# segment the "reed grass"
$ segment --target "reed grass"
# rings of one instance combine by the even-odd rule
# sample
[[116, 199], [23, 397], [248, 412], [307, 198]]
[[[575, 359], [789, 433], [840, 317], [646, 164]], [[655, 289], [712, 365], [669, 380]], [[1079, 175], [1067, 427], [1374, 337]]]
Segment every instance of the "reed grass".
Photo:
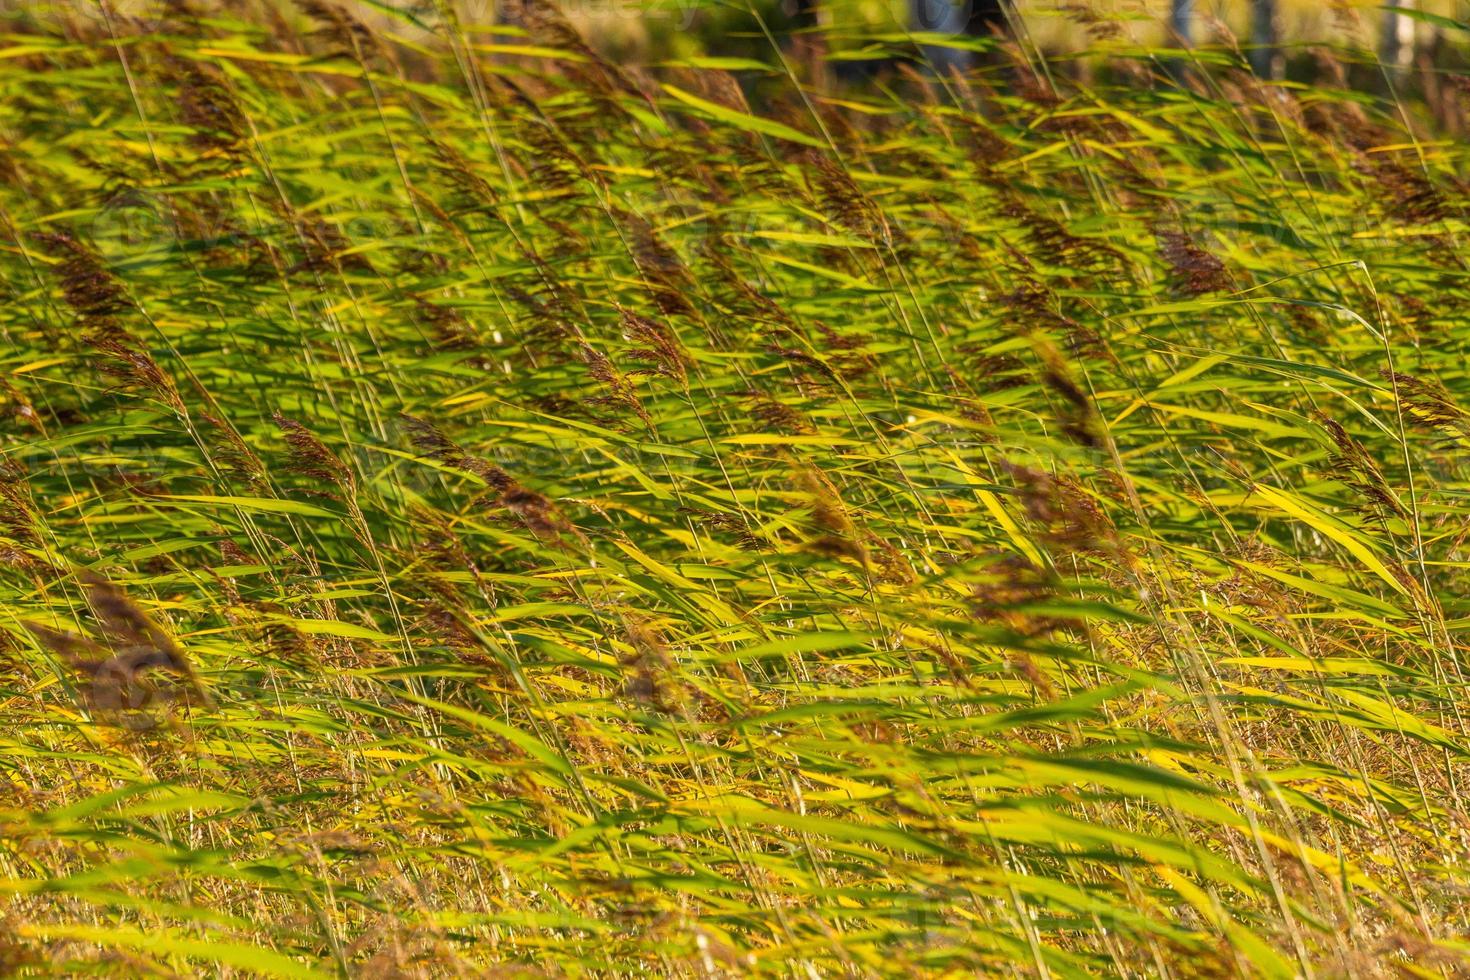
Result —
[[1119, 53], [1106, 83], [1081, 83], [1013, 46], [968, 80], [912, 70], [852, 91], [807, 84], [811, 63], [694, 62], [645, 71], [610, 63], [540, 0], [497, 42], [427, 11], [382, 28], [324, 0], [260, 18], [179, 1], [148, 26], [117, 16], [16, 26], [0, 43], [0, 911], [0, 973], [135, 976], [805, 975], [1454, 976], [1467, 970], [1465, 669], [1470, 519], [1465, 144], [1437, 137], [1418, 107], [1329, 85], [1260, 84], [1231, 48]]

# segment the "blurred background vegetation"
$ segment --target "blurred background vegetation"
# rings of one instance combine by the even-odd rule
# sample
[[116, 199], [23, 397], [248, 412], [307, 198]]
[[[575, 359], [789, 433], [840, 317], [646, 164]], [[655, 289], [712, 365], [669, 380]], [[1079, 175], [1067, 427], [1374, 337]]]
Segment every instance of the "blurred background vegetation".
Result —
[[[932, 71], [990, 65], [984, 52], [1006, 42], [1020, 47], [1027, 58], [1047, 58], [1058, 71], [1083, 80], [1108, 73], [1116, 62], [1150, 55], [1165, 62], [1210, 59], [1210, 50], [1248, 59], [1261, 77], [1308, 85], [1324, 81], [1428, 105], [1428, 118], [1441, 129], [1463, 132], [1470, 8], [1468, 0], [1398, 0], [1389, 6], [1374, 0], [1050, 0], [987, 0], [1006, 4], [1004, 30], [971, 23], [974, 38], [948, 32], [963, 29], [967, 0], [569, 0], [559, 5], [573, 25], [605, 56], [627, 65], [644, 67], [721, 57], [720, 67], [740, 72], [755, 98], [762, 68], [787, 68], [818, 85], [870, 85], [905, 60]], [[357, 0], [352, 9], [366, 24], [409, 41], [426, 41], [448, 19], [490, 43], [513, 45], [524, 33], [517, 25], [519, 0]], [[134, 26], [161, 22], [173, 0], [0, 0], [0, 16], [13, 32], [105, 19], [104, 8]], [[276, 0], [244, 0], [231, 7], [241, 21], [278, 22], [288, 31], [300, 27], [305, 14]], [[824, 68], [802, 71], [802, 64], [816, 62]]]
[[[609, 52], [640, 62], [707, 53], [769, 55], [769, 46], [761, 30], [762, 21], [778, 35], [792, 30], [797, 19], [796, 0], [759, 0], [721, 4], [706, 0], [576, 0], [565, 5], [568, 15]], [[1442, 55], [1467, 35], [1445, 22], [1470, 20], [1470, 5], [1460, 0], [1422, 0], [1396, 15], [1374, 0], [1338, 0], [1326, 4], [1307, 0], [1277, 0], [1275, 35], [1286, 50], [1286, 63], [1309, 61], [1311, 48], [1324, 45], [1380, 53], [1390, 26], [1404, 39], [1403, 60]], [[1060, 55], [1088, 54], [1092, 58], [1105, 56], [1109, 49], [1170, 45], [1175, 39], [1169, 24], [1174, 0], [1022, 0], [1014, 9], [1019, 18], [1021, 36], [1044, 52]], [[871, 36], [914, 30], [913, 0], [824, 0], [818, 15], [824, 33], [841, 41], [867, 41]], [[1192, 20], [1195, 42], [1250, 44], [1256, 4], [1243, 0], [1195, 3]], [[494, 0], [469, 0], [465, 9], [484, 18]]]

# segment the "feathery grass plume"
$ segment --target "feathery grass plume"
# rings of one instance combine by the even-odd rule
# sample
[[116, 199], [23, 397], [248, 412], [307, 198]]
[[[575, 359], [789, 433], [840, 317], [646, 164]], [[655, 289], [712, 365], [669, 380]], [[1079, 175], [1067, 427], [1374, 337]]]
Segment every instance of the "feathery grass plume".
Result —
[[1457, 215], [1456, 211], [1419, 165], [1406, 164], [1380, 153], [1364, 152], [1357, 157], [1356, 168], [1373, 181], [1382, 192], [1383, 211], [1391, 220], [1422, 224], [1436, 223]]
[[1328, 473], [1359, 492], [1364, 497], [1364, 510], [1383, 519], [1394, 517], [1403, 518], [1408, 516], [1405, 509], [1389, 486], [1379, 466], [1363, 444], [1356, 439], [1338, 422], [1319, 413], [1314, 420], [1327, 431], [1333, 446], [1328, 458]]
[[1289, 591], [1268, 573], [1284, 571], [1288, 563], [1283, 562], [1281, 553], [1260, 540], [1252, 538], [1239, 541], [1222, 555], [1229, 568], [1229, 574], [1210, 586], [1211, 590], [1227, 601], [1253, 607], [1267, 612], [1276, 623], [1287, 624], [1290, 616], [1300, 612], [1301, 606], [1298, 596]]
[[864, 539], [866, 551], [877, 574], [877, 580], [887, 585], [904, 587], [916, 584], [919, 579], [910, 560], [891, 542], [870, 531], [865, 534]]
[[565, 69], [582, 90], [593, 96], [600, 108], [623, 115], [615, 96], [630, 93], [646, 101], [648, 97], [624, 69], [606, 58], [587, 42], [554, 0], [506, 0], [508, 17], [524, 25], [529, 35], [540, 45], [574, 53], [578, 58], [565, 65]]
[[1046, 387], [1061, 398], [1062, 410], [1058, 415], [1061, 431], [1071, 440], [1084, 447], [1095, 449], [1103, 446], [1102, 423], [1092, 398], [1074, 377], [1070, 368], [1058, 350], [1044, 334], [1032, 333], [1029, 340], [1041, 364], [1041, 380]]
[[134, 309], [123, 285], [105, 267], [100, 258], [64, 231], [34, 233], [32, 237], [52, 255], [61, 260], [55, 270], [66, 302], [77, 314], [79, 323], [85, 328], [100, 329], [110, 324], [113, 317]]
[[624, 695], [649, 706], [659, 713], [683, 718], [688, 712], [687, 695], [677, 677], [675, 661], [655, 628], [648, 623], [630, 619], [624, 622], [625, 643], [630, 650], [619, 658], [625, 674], [623, 689]]
[[194, 132], [189, 141], [207, 157], [218, 157], [226, 164], [237, 164], [244, 155], [248, 130], [243, 111], [218, 69], [206, 63], [168, 55], [163, 60], [166, 80], [178, 92], [178, 107], [181, 121]]
[[1039, 213], [1018, 196], [1012, 196], [1001, 209], [1001, 214], [1018, 224], [1023, 231], [1028, 254], [1039, 255], [1046, 264], [1054, 267], [1074, 269], [1098, 275], [1113, 275], [1124, 266], [1123, 256], [1107, 243], [1073, 234], [1061, 222]]
[[[278, 411], [271, 416], [278, 429], [283, 433], [289, 449], [289, 470], [316, 482], [334, 485], [341, 493], [351, 496], [356, 492], [356, 479], [350, 468], [303, 424], [287, 417]], [[332, 495], [330, 491], [313, 488], [302, 488], [303, 493]]]
[[1010, 157], [1013, 153], [1011, 144], [995, 131], [994, 126], [982, 116], [961, 116], [955, 123], [964, 135], [963, 143], [969, 160], [974, 166], [979, 176], [985, 177], [991, 174], [996, 166]]
[[683, 508], [681, 512], [692, 516], [697, 524], [709, 531], [718, 532], [730, 535], [742, 550], [754, 552], [770, 548], [770, 542], [753, 531], [750, 524], [740, 517], [724, 512]]
[[[974, 396], [977, 386], [982, 387], [987, 380], [983, 373], [973, 374], [961, 370], [958, 364], [949, 364], [944, 368], [952, 386], [951, 399], [956, 416], [983, 429], [993, 429], [996, 424], [995, 419], [988, 407]], [[977, 439], [982, 442], [994, 442], [995, 438], [994, 432], [980, 432]], [[950, 427], [956, 431], [962, 427]]]
[[634, 261], [650, 295], [661, 314], [668, 317], [683, 316], [694, 318], [696, 314], [686, 294], [693, 291], [694, 282], [689, 270], [677, 253], [663, 241], [651, 223], [639, 214], [620, 211], [617, 215]]
[[598, 175], [567, 142], [555, 126], [546, 119], [533, 117], [525, 120], [519, 129], [519, 136], [529, 149], [526, 162], [528, 176], [539, 189], [568, 192], [585, 180], [598, 181]]
[[86, 696], [91, 707], [105, 717], [118, 720], [130, 727], [150, 727], [157, 722], [148, 712], [171, 698], [170, 688], [159, 686], [150, 675], [155, 669], [167, 672], [183, 681], [186, 691], [206, 707], [212, 703], [183, 652], [170, 635], [117, 587], [97, 574], [84, 571], [77, 576], [84, 584], [90, 607], [104, 639], [102, 644], [82, 635], [53, 629], [31, 621], [24, 624], [35, 639], [87, 679]]
[[84, 570], [77, 573], [78, 580], [83, 583], [91, 609], [97, 619], [104, 636], [110, 643], [151, 647], [166, 660], [168, 668], [186, 674], [189, 668], [182, 652], [169, 634], [145, 611], [125, 595], [121, 589], [98, 574]]
[[[481, 573], [480, 560], [457, 534], [451, 517], [428, 506], [417, 506], [410, 511], [415, 529], [411, 553], [414, 559], [439, 572], [453, 573], [456, 578], [468, 571], [470, 582], [493, 596], [494, 584], [485, 580]], [[452, 605], [456, 604], [449, 585], [440, 578], [430, 578], [423, 586], [428, 593]]]
[[668, 140], [652, 142], [647, 148], [649, 169], [664, 175], [664, 190], [670, 197], [703, 210], [706, 223], [713, 234], [728, 224], [726, 216], [711, 208], [732, 203], [731, 175], [726, 168], [717, 168], [690, 153], [680, 144]]
[[554, 243], [549, 254], [554, 259], [571, 259], [578, 260], [585, 259], [589, 244], [587, 239], [566, 222], [553, 217], [548, 214], [542, 214], [539, 221], [554, 235]]
[[250, 636], [254, 648], [261, 655], [294, 667], [305, 667], [315, 662], [316, 646], [309, 637], [291, 624], [291, 614], [276, 602], [251, 601], [240, 594], [237, 581], [231, 576], [229, 566], [250, 567], [261, 563], [228, 538], [218, 546], [223, 566], [209, 570], [210, 576], [218, 584], [226, 604], [223, 616], [228, 623]]
[[[751, 114], [751, 106], [737, 78], [730, 72], [716, 69], [712, 70], [676, 69], [671, 79], [681, 87], [691, 90], [703, 98], [736, 112]], [[681, 154], [681, 159], [687, 159]]]
[[[437, 346], [443, 349], [468, 352], [480, 349], [483, 345], [480, 333], [472, 322], [454, 307], [434, 302], [423, 297], [414, 297], [413, 302], [417, 319], [428, 326]], [[466, 361], [484, 370], [489, 370], [493, 364], [486, 358], [475, 357]]]
[[585, 399], [588, 403], [628, 411], [637, 416], [645, 426], [652, 426], [652, 418], [644, 407], [632, 382], [617, 369], [607, 355], [588, 344], [583, 343], [578, 346], [579, 356], [586, 366], [588, 375], [605, 393]]
[[1394, 386], [1400, 402], [1405, 409], [1410, 420], [1421, 428], [1453, 434], [1465, 438], [1470, 438], [1470, 414], [1459, 407], [1446, 387], [1436, 379], [1419, 377], [1383, 368], [1380, 374]]
[[[781, 165], [779, 160], [769, 155], [751, 133], [740, 133], [741, 139], [733, 144], [731, 151], [741, 184], [774, 197], [783, 192], [790, 193], [795, 191], [797, 184]], [[725, 139], [730, 140], [733, 136], [726, 134]]]
[[1234, 287], [1223, 261], [1203, 249], [1185, 232], [1158, 228], [1155, 233], [1160, 256], [1169, 267], [1171, 285], [1187, 295], [1196, 296], [1210, 293], [1231, 291]]
[[756, 389], [750, 389], [739, 394], [745, 409], [753, 421], [759, 423], [759, 431], [784, 433], [790, 435], [815, 435], [819, 430], [800, 410]]
[[26, 186], [28, 182], [22, 167], [23, 156], [12, 145], [3, 133], [0, 133], [0, 179], [11, 186], [20, 187]]
[[552, 277], [549, 264], [533, 253], [523, 252], [524, 256], [537, 271], [533, 291], [514, 286], [507, 288], [507, 297], [525, 312], [530, 321], [522, 335], [522, 345], [529, 351], [564, 351], [578, 334], [574, 327], [573, 301], [566, 295], [561, 285]]
[[1092, 2], [1078, 2], [1072, 1], [1061, 5], [1059, 9], [1070, 20], [1082, 26], [1091, 41], [1110, 41], [1123, 39], [1125, 35], [1123, 26], [1116, 18], [1100, 12]]
[[806, 495], [814, 532], [805, 541], [804, 546], [817, 553], [833, 557], [845, 557], [858, 560], [866, 568], [869, 562], [868, 553], [861, 540], [862, 536], [852, 519], [835, 486], [821, 470], [810, 464], [797, 464], [794, 471], [798, 485]]
[[1391, 132], [1353, 99], [1331, 99], [1316, 102], [1308, 106], [1304, 115], [1310, 133], [1317, 134], [1335, 153], [1345, 149], [1351, 152], [1354, 162], [1351, 168], [1334, 176], [1337, 180], [1346, 179], [1351, 172], [1361, 176], [1371, 172], [1373, 164], [1362, 159], [1360, 154], [1392, 136]]
[[860, 188], [840, 163], [831, 159], [826, 153], [811, 149], [802, 158], [804, 175], [821, 211], [830, 222], [876, 244], [892, 242], [892, 231], [883, 210]]
[[[372, 273], [376, 271], [367, 255], [353, 250], [353, 243], [345, 236], [337, 225], [313, 216], [293, 214], [292, 219], [297, 231], [297, 244], [302, 253], [302, 259], [289, 269], [292, 273], [306, 272], [318, 274], [329, 273], [341, 274], [346, 271]], [[324, 282], [319, 288], [325, 288]]]
[[295, 618], [287, 608], [277, 603], [252, 600], [244, 605], [241, 621], [253, 637], [258, 649], [282, 664], [299, 669], [310, 669], [319, 664], [324, 653], [322, 646], [311, 636], [303, 632], [292, 623]]
[[798, 391], [804, 395], [827, 392], [834, 388], [840, 388], [841, 382], [838, 374], [825, 358], [813, 351], [771, 343], [763, 347], [766, 352], [777, 356], [789, 369]]
[[1002, 459], [999, 466], [1012, 478], [1027, 516], [1039, 526], [1044, 540], [1062, 553], [1091, 553], [1106, 555], [1119, 553], [1121, 546], [1113, 523], [1094, 496], [1073, 478], [1064, 474], [1051, 474]]
[[453, 204], [456, 209], [472, 210], [482, 205], [493, 204], [498, 200], [499, 194], [485, 178], [476, 172], [475, 167], [458, 148], [444, 141], [430, 136], [425, 139], [435, 164], [435, 171], [447, 180], [457, 190], [458, 198]]
[[[1347, 75], [1346, 67], [1342, 58], [1333, 48], [1326, 46], [1315, 46], [1308, 50], [1318, 71], [1318, 75], [1316, 84], [1324, 88], [1331, 87], [1341, 90], [1347, 90], [1350, 84]], [[1341, 3], [1334, 3], [1333, 11], [1335, 18], [1344, 8]], [[1351, 105], [1361, 113], [1361, 108], [1350, 102], [1343, 107]], [[1323, 103], [1329, 106], [1333, 103]]]
[[1029, 370], [1025, 362], [1009, 352], [991, 353], [986, 350], [993, 345], [987, 342], [966, 341], [956, 345], [956, 355], [963, 367], [965, 380], [983, 392], [990, 393], [1002, 391], [1026, 384]]
[[[1001, 298], [1006, 307], [1020, 315], [1020, 329], [1034, 340], [1047, 337], [1063, 342], [1071, 356], [1117, 363], [1117, 359], [1101, 336], [1094, 329], [1067, 316], [1059, 310], [1060, 300], [1056, 293], [1027, 274], [1021, 273], [1019, 285]], [[1055, 357], [1055, 351], [1047, 356]]]
[[294, 4], [307, 16], [320, 23], [316, 36], [324, 38], [340, 48], [339, 53], [351, 56], [359, 52], [381, 54], [383, 50], [375, 33], [343, 6], [330, 0], [293, 0]]
[[[704, 244], [700, 254], [708, 275], [706, 283], [713, 304], [728, 316], [796, 329], [795, 321], [789, 312], [777, 302], [765, 294], [738, 269], [730, 254], [732, 246], [727, 235], [713, 235]], [[712, 331], [712, 339], [724, 345], [721, 333]]]
[[405, 413], [400, 415], [414, 448], [425, 457], [454, 468], [464, 470], [486, 478], [486, 482], [491, 482], [484, 471], [492, 469], [490, 465], [470, 456], [444, 434], [433, 423]]
[[265, 466], [252, 447], [244, 440], [235, 427], [217, 416], [208, 412], [200, 412], [197, 417], [215, 435], [222, 441], [209, 445], [210, 458], [215, 466], [221, 469], [234, 485], [256, 494], [265, 494], [268, 489]]
[[118, 390], [147, 392], [157, 397], [172, 410], [181, 414], [186, 410], [183, 400], [172, 379], [133, 335], [116, 322], [103, 322], [98, 325], [96, 331], [84, 338], [85, 344], [108, 358], [97, 367], [100, 371], [116, 379]]
[[451, 650], [462, 660], [479, 664], [488, 664], [494, 662], [485, 656], [483, 645], [470, 629], [462, 623], [453, 609], [437, 602], [427, 601], [422, 606], [422, 617], [420, 628], [427, 636]]
[[[1059, 631], [1081, 629], [1085, 620], [1057, 611], [1060, 582], [1056, 575], [1017, 555], [984, 556], [981, 574], [971, 587], [968, 603], [972, 615], [981, 622], [999, 625], [1023, 638], [1046, 638]], [[1035, 687], [1049, 689], [1050, 685], [1035, 681]], [[1031, 666], [1023, 669], [1029, 674], [1035, 668]]]
[[629, 372], [633, 375], [650, 373], [676, 380], [681, 384], [687, 383], [687, 371], [693, 364], [693, 360], [673, 330], [667, 325], [639, 315], [624, 307], [619, 307], [619, 316], [625, 339], [642, 346], [625, 351], [624, 355], [634, 360], [650, 364], [654, 367]]
[[30, 553], [43, 545], [39, 532], [42, 526], [36, 513], [34, 504], [24, 486], [22, 472], [0, 469], [0, 537], [7, 540], [0, 540], [0, 563], [25, 571], [50, 571], [50, 564]]
[[576, 529], [545, 496], [524, 486], [503, 469], [495, 464], [465, 452], [429, 422], [404, 413], [401, 418], [416, 449], [426, 457], [480, 478], [488, 485], [489, 492], [476, 500], [486, 499], [507, 510], [536, 535], [558, 539], [568, 534], [577, 535]]
[[865, 348], [873, 342], [873, 337], [853, 332], [843, 333], [820, 320], [811, 324], [821, 338], [821, 345], [826, 355], [826, 360], [836, 372], [846, 379], [858, 379], [874, 370], [878, 365]]
[[1053, 108], [1062, 102], [1063, 96], [1058, 90], [1055, 77], [1052, 73], [1042, 70], [1034, 60], [1027, 55], [1016, 39], [1005, 39], [997, 49], [1011, 75], [1010, 80], [1015, 94], [1038, 109], [1044, 110]]

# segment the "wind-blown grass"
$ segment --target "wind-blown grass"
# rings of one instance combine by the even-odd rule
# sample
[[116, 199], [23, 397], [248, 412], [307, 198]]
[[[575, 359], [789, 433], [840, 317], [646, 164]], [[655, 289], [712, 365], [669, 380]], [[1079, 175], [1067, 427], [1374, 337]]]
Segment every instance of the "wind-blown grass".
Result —
[[119, 19], [6, 37], [0, 51], [0, 392], [5, 406], [0, 494], [0, 967], [26, 973], [441, 976], [515, 967], [557, 973], [1432, 975], [1464, 969], [1467, 444], [1464, 146], [1413, 135], [1402, 112], [1341, 89], [1259, 85], [1229, 52], [1203, 53], [1175, 87], [1146, 52], [1116, 70], [1130, 85], [1090, 89], [1017, 59], [969, 84], [918, 75], [839, 96], [768, 74], [757, 105], [718, 67], [629, 70], [604, 63], [550, 8], [534, 7], [510, 48], [449, 24], [427, 38], [369, 30], [340, 7], [310, 3], [304, 28], [177, 10], [148, 34]]

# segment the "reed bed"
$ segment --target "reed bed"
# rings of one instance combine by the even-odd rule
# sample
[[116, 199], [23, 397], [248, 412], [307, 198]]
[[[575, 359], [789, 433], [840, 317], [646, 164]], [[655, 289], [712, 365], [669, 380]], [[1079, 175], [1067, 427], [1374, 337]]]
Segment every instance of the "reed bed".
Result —
[[[1331, 85], [1261, 84], [1230, 45], [1179, 53], [1122, 49], [1087, 83], [1009, 43], [966, 79], [902, 65], [869, 86], [834, 87], [816, 45], [769, 66], [713, 57], [638, 69], [608, 62], [543, 0], [494, 34], [424, 10], [370, 23], [351, 9], [305, 0], [268, 16], [175, 2], [144, 23], [117, 12], [11, 24], [0, 61], [0, 973], [141, 976], [803, 975], [1454, 976], [1467, 970], [1466, 655], [1470, 505], [1466, 144], [1439, 138], [1417, 104]], [[879, 35], [863, 43], [902, 54], [906, 39]], [[1326, 73], [1360, 56], [1323, 51]]]

